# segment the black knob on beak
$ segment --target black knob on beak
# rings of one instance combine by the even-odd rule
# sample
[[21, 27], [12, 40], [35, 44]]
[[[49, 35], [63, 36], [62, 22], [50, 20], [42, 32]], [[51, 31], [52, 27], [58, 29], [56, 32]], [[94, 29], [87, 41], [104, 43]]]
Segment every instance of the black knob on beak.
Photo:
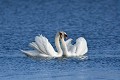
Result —
[[62, 34], [63, 33], [59, 32], [60, 37], [62, 40]]
[[67, 34], [64, 34], [64, 38], [68, 39], [66, 38], [68, 37]]

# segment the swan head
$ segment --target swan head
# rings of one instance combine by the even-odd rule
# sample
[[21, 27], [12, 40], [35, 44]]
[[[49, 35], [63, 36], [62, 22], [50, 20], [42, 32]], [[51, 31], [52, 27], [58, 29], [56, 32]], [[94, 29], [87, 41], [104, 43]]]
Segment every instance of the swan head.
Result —
[[60, 31], [60, 33], [59, 31], [60, 39], [65, 38], [67, 38], [68, 37], [66, 33], [64, 31]]

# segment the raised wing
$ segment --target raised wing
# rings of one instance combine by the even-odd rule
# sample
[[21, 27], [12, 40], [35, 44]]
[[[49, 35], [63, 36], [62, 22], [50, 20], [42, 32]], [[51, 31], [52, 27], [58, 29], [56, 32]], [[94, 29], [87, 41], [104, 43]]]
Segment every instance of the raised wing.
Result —
[[83, 54], [87, 53], [88, 49], [87, 45], [87, 41], [82, 37], [81, 37], [77, 39], [76, 42], [75, 47], [76, 45], [76, 54], [79, 55], [85, 55]]
[[55, 52], [55, 51], [52, 46], [49, 42], [47, 38], [41, 35], [40, 36], [36, 36], [35, 38], [35, 42], [37, 45], [40, 51], [42, 51], [43, 54], [49, 55], [53, 55]]
[[43, 53], [42, 50], [41, 51], [35, 42], [31, 42], [33, 43], [29, 43], [29, 46], [38, 51], [41, 53]]
[[76, 46], [72, 45], [71, 41], [72, 43], [72, 39], [71, 38], [67, 40], [66, 43], [68, 51], [72, 53], [75, 53], [76, 49]]
[[70, 50], [71, 49], [73, 45], [71, 43], [72, 39], [71, 38], [67, 40], [66, 41], [66, 45], [69, 52]]

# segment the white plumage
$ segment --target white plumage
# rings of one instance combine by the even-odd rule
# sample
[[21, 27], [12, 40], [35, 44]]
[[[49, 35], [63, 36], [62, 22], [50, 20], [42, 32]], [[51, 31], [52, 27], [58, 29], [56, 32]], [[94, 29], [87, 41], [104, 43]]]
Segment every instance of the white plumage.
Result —
[[65, 36], [63, 36], [67, 34], [64, 32], [62, 32], [62, 39], [61, 39], [63, 50], [64, 55], [66, 55], [68, 57], [77, 57], [82, 56], [88, 52], [87, 42], [83, 37], [79, 37], [76, 41], [77, 42], [73, 45], [74, 44], [71, 44], [72, 39], [68, 39], [67, 41], [64, 40]]
[[29, 46], [33, 48], [34, 49], [36, 50], [27, 50], [29, 51], [22, 50], [20, 50], [28, 56], [35, 57], [61, 57], [63, 53], [61, 48], [60, 45], [59, 39], [60, 37], [59, 33], [57, 33], [55, 39], [55, 44], [58, 51], [59, 52], [56, 52], [50, 43], [47, 38], [41, 35], [35, 37], [35, 42], [30, 43]]

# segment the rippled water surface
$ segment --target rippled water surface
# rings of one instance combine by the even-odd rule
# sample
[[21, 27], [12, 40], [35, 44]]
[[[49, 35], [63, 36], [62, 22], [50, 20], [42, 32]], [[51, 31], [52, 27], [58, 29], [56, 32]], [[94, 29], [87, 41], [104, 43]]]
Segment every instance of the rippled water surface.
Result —
[[[0, 0], [0, 80], [119, 80], [120, 78], [120, 0]], [[73, 44], [75, 41], [75, 39], [81, 36], [87, 40], [89, 50], [87, 54], [88, 58], [83, 60], [78, 59], [74, 58], [66, 58], [46, 60], [42, 59], [32, 59], [24, 55], [19, 49], [23, 49], [27, 50], [31, 48], [27, 47], [30, 42], [34, 41], [35, 35], [42, 34], [47, 37], [52, 45], [54, 46], [54, 37], [57, 31], [64, 31], [68, 34], [69, 38], [73, 38]]]

